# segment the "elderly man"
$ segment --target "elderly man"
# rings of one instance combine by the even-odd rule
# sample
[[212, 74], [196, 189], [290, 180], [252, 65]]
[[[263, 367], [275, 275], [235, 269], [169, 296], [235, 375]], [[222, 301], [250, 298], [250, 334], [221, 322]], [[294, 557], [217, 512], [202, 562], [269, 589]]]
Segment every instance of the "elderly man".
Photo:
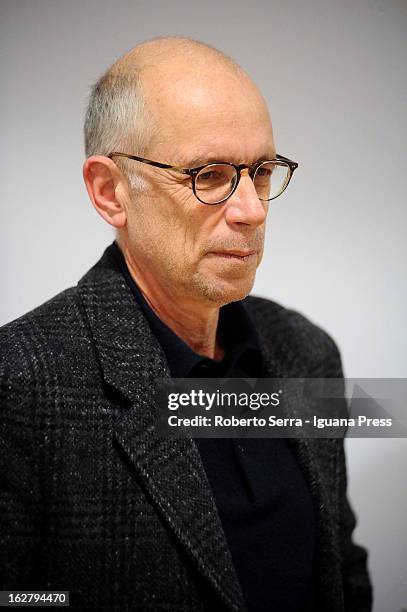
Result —
[[351, 541], [355, 520], [346, 498], [346, 475], [342, 440], [292, 440], [168, 439], [159, 434], [153, 391], [159, 377], [342, 377], [339, 353], [330, 337], [299, 314], [264, 299], [248, 297], [262, 256], [268, 204], [285, 190], [298, 164], [277, 154], [270, 118], [264, 99], [247, 74], [227, 56], [207, 45], [186, 39], [170, 38], [144, 42], [115, 63], [93, 87], [85, 122], [86, 154], [83, 177], [94, 208], [116, 231], [116, 239], [96, 265], [74, 286], [1, 330], [1, 584], [5, 590], [69, 590], [71, 609], [117, 611], [133, 610], [370, 611], [371, 591], [366, 566], [366, 552]]

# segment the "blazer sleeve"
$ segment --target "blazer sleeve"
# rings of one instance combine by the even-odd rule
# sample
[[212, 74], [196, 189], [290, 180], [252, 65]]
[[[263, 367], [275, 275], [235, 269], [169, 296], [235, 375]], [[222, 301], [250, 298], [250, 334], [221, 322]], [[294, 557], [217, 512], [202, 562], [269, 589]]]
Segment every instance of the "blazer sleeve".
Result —
[[[345, 612], [371, 612], [373, 591], [367, 565], [368, 554], [366, 549], [354, 542], [353, 535], [356, 524], [356, 518], [348, 498], [347, 487], [347, 472], [345, 452], [343, 439], [338, 439], [339, 449], [339, 487], [340, 543], [341, 559]], [[325, 375], [328, 378], [335, 378], [344, 380], [341, 357], [335, 342], [329, 336], [330, 346], [330, 356], [325, 363], [326, 370]], [[345, 408], [345, 414], [349, 413], [346, 400], [344, 396]]]
[[[345, 492], [346, 484], [346, 473], [343, 479], [343, 492], [341, 496], [341, 539], [342, 569], [344, 594], [345, 608], [345, 612], [371, 612], [372, 608], [372, 587], [367, 568], [367, 551], [362, 547], [354, 543], [352, 536], [356, 523], [356, 519]], [[345, 470], [345, 460], [342, 443], [341, 448], [343, 456], [341, 460]]]
[[22, 356], [15, 343], [11, 348], [6, 334], [1, 329], [0, 334], [0, 590], [39, 589], [46, 587], [41, 582], [41, 556], [43, 514], [39, 482], [37, 445], [35, 387], [28, 368], [29, 357]]

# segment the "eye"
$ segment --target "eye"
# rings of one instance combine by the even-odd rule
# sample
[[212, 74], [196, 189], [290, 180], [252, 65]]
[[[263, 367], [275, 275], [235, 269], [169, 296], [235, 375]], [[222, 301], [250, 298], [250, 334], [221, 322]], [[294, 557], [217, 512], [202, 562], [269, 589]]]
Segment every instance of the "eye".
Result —
[[199, 189], [210, 189], [229, 184], [235, 173], [234, 167], [221, 164], [212, 164], [214, 165], [203, 168], [198, 174], [196, 178], [196, 184]]
[[263, 166], [259, 168], [258, 169], [256, 175], [260, 177], [266, 178], [271, 176], [274, 169], [274, 166], [269, 165], [268, 167]]
[[220, 175], [218, 171], [212, 170], [211, 171], [201, 172], [199, 175], [199, 180], [204, 181], [214, 181], [218, 179]]

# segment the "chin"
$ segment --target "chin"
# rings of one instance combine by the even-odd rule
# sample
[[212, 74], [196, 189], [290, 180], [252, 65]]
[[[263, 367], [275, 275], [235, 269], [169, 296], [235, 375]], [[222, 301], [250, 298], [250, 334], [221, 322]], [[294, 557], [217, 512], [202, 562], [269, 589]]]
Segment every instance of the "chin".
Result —
[[244, 299], [249, 294], [253, 287], [255, 278], [251, 277], [247, 279], [240, 279], [239, 283], [237, 280], [232, 281], [223, 279], [216, 279], [216, 280], [206, 284], [203, 292], [206, 299], [220, 307], [232, 302], [235, 302]]

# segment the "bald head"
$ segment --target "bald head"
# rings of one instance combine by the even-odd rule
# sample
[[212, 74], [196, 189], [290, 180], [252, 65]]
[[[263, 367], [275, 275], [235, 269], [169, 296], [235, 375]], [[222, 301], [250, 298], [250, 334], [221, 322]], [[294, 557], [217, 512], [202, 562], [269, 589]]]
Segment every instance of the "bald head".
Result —
[[[211, 129], [216, 129], [217, 120], [229, 112], [232, 124], [237, 122], [241, 113], [253, 113], [253, 107], [261, 108], [265, 118], [269, 121], [267, 108], [259, 91], [244, 70], [226, 54], [204, 43], [184, 38], [159, 38], [138, 45], [118, 60], [99, 80], [93, 87], [85, 120], [85, 145], [87, 157], [94, 154], [105, 155], [114, 150], [141, 155], [163, 142], [167, 143], [179, 138], [191, 138], [189, 131], [192, 127], [190, 119], [192, 114], [198, 123], [211, 123]], [[170, 160], [171, 163], [181, 164], [182, 160]]]
[[135, 47], [116, 61], [107, 72], [117, 74], [128, 74], [136, 72], [139, 73], [147, 68], [155, 68], [161, 64], [169, 65], [174, 60], [179, 61], [182, 57], [186, 65], [190, 65], [195, 62], [207, 62], [209, 61], [221, 63], [237, 73], [244, 73], [243, 69], [228, 55], [212, 46], [202, 42], [187, 38], [175, 37], [159, 37], [140, 44]]

